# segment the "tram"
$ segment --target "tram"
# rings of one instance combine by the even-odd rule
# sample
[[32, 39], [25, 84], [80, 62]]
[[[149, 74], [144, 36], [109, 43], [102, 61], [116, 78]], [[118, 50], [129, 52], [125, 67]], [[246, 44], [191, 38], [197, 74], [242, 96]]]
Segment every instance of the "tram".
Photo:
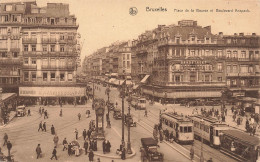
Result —
[[134, 108], [142, 110], [146, 109], [146, 99], [142, 97], [136, 96], [133, 95], [131, 99], [132, 99], [131, 104]]
[[223, 153], [233, 157], [234, 158], [239, 161], [244, 162], [260, 162], [260, 140], [258, 137], [252, 136], [251, 136], [247, 133], [237, 130], [223, 130], [221, 134], [221, 144], [220, 151]]
[[192, 143], [194, 142], [194, 138], [193, 125], [191, 121], [189, 119], [179, 115], [175, 114], [172, 112], [168, 112], [166, 113], [162, 113], [160, 116], [160, 121], [162, 125], [162, 129], [165, 130], [167, 129], [169, 132], [169, 134], [173, 133], [174, 140], [178, 143], [188, 143], [186, 144]]
[[194, 135], [195, 139], [200, 139], [202, 138], [211, 145], [209, 146], [218, 147], [220, 146], [220, 136], [221, 132], [225, 130], [229, 130], [230, 128], [229, 126], [223, 123], [220, 123], [217, 119], [210, 117], [205, 117], [201, 115], [193, 115], [195, 116], [191, 116], [188, 118], [192, 121], [194, 129]]

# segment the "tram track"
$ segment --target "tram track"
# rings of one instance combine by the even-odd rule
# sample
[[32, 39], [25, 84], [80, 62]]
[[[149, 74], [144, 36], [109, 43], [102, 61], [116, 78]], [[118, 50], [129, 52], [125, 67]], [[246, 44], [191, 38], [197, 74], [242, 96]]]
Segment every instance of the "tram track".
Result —
[[[219, 151], [219, 150], [211, 148], [210, 146], [203, 144], [204, 148], [203, 146], [204, 157], [205, 155], [205, 154], [210, 157], [214, 159], [214, 161], [218, 162], [229, 161], [229, 162], [233, 161], [235, 162], [235, 160], [228, 157]], [[181, 151], [188, 156], [190, 152], [189, 150], [190, 150], [191, 145], [181, 145], [177, 143], [176, 142], [172, 143], [165, 141], [164, 142], [168, 145], [170, 145], [174, 147], [179, 151], [179, 150], [183, 150]], [[153, 132], [153, 128], [154, 124], [159, 124], [157, 123], [148, 117], [149, 118], [145, 118], [139, 122], [139, 126], [141, 124], [145, 125], [145, 128], [149, 127], [150, 128], [149, 132], [151, 133]], [[200, 141], [196, 140], [194, 140], [194, 146], [195, 150], [201, 150], [201, 145]], [[151, 113], [148, 114], [152, 114], [154, 120], [160, 121], [159, 120], [159, 119], [155, 114]], [[201, 156], [197, 153], [196, 155], [195, 153], [195, 158], [199, 160], [199, 156]], [[222, 154], [221, 155], [221, 156], [218, 155]], [[134, 116], [136, 117], [135, 114]]]

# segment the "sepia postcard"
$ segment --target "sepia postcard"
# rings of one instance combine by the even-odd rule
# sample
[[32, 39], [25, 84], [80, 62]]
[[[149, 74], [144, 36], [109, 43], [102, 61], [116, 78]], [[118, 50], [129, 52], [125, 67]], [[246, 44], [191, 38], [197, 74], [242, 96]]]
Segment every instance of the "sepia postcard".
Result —
[[46, 162], [54, 160], [64, 162], [212, 162], [260, 162], [260, 20], [260, 0], [254, 0], [56, 0], [0, 0], [0, 162]]

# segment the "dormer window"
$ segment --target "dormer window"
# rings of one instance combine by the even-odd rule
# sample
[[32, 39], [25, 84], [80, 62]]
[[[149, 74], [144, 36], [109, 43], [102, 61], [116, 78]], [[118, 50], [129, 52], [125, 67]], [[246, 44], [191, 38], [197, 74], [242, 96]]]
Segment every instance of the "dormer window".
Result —
[[191, 41], [195, 41], [195, 36], [192, 36], [191, 39]]

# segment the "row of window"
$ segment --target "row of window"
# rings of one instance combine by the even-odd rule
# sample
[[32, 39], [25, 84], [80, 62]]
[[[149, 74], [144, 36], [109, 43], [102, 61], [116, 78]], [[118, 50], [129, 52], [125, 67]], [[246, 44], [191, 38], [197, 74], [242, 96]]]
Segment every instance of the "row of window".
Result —
[[[67, 60], [69, 59], [66, 60], [65, 58], [60, 58], [58, 59], [52, 58], [49, 60], [47, 58], [43, 58], [42, 61], [42, 65], [45, 66], [49, 65], [49, 61], [50, 62], [50, 65], [55, 66], [56, 64], [56, 60], [58, 60], [60, 65], [62, 66], [69, 65], [67, 66], [72, 66], [73, 64], [73, 60], [71, 59]], [[31, 64], [35, 64], [36, 66], [37, 59], [35, 58], [30, 58]], [[29, 63], [29, 58], [24, 58], [24, 65], [28, 65]]]
[[[59, 51], [57, 51], [56, 46], [57, 45], [42, 45], [42, 51], [45, 52], [65, 52], [65, 47], [66, 49], [67, 47], [68, 51], [67, 49], [66, 51], [71, 52], [72, 52], [74, 48], [70, 46], [66, 46], [66, 47], [64, 46], [66, 45], [59, 45]], [[31, 45], [31, 51], [37, 51], [36, 48], [36, 44], [31, 44], [30, 47]], [[25, 44], [24, 47], [24, 51], [29, 51], [29, 45], [27, 44]]]
[[238, 79], [227, 79], [227, 84], [228, 86], [232, 86], [243, 85], [241, 86], [249, 85], [247, 86], [259, 85], [259, 80], [253, 81], [255, 80], [250, 80], [240, 79], [236, 80]]
[[[54, 72], [51, 72], [49, 76], [51, 82], [52, 81], [65, 81], [65, 73], [60, 73], [59, 76]], [[25, 83], [27, 81], [37, 81], [37, 79], [38, 79], [40, 78], [36, 78], [36, 72], [31, 72], [30, 77], [29, 76], [29, 72], [24, 72], [24, 79]], [[47, 81], [48, 79], [48, 74], [47, 72], [43, 72], [42, 75], [42, 79], [43, 81]], [[71, 81], [73, 80], [73, 76], [72, 73], [68, 73], [67, 77], [67, 81]]]
[[194, 122], [194, 127], [204, 131], [205, 132], [209, 133], [209, 126], [206, 125], [202, 123], [195, 121]]
[[[9, 57], [8, 56], [7, 52], [0, 52], [0, 57], [5, 58]], [[14, 58], [17, 58], [19, 54], [19, 52], [12, 52], [12, 55], [10, 55]]]

